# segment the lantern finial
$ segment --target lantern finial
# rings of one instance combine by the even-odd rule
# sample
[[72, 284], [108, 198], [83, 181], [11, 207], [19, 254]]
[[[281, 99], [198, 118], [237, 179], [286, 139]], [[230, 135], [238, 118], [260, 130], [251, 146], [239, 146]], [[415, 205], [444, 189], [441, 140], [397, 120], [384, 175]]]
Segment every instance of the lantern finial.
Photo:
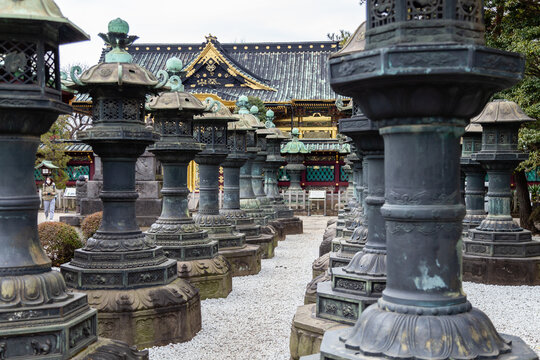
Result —
[[127, 35], [129, 31], [129, 24], [125, 21], [119, 18], [112, 20], [108, 23], [108, 34], [99, 33], [98, 35], [112, 48], [105, 56], [105, 63], [131, 63], [133, 59], [131, 55], [125, 50], [125, 47], [130, 46], [134, 41], [138, 39], [138, 36], [132, 35]]

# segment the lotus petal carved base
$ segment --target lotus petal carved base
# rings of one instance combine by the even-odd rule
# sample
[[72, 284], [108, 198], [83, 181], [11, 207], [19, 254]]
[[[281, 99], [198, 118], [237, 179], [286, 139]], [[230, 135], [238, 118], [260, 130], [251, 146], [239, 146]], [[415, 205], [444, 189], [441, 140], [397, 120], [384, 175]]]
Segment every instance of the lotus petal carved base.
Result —
[[[340, 337], [344, 336], [350, 329], [339, 329], [334, 331], [332, 330], [326, 332], [320, 347], [320, 354], [312, 355], [312, 357], [302, 357], [301, 360], [378, 360], [389, 359], [386, 357], [365, 355], [358, 351], [357, 350], [347, 349], [340, 340]], [[500, 335], [507, 341], [512, 343], [512, 352], [500, 355], [495, 359], [500, 360], [537, 360], [538, 358], [536, 354], [518, 337], [502, 334]], [[474, 355], [473, 353], [466, 358], [471, 360], [474, 356]]]
[[303, 356], [319, 352], [324, 333], [327, 331], [345, 328], [350, 328], [350, 326], [342, 324], [329, 320], [317, 318], [315, 314], [315, 303], [298, 307], [292, 323], [291, 330], [290, 341], [289, 345], [290, 349], [291, 359], [297, 360]]
[[130, 290], [91, 290], [85, 291], [88, 296], [89, 304], [98, 310], [99, 336], [123, 341], [140, 349], [155, 346], [188, 341], [193, 338], [201, 328], [201, 321], [200, 300], [198, 290], [186, 281], [182, 279], [178, 279], [166, 285], [141, 288]]
[[486, 257], [463, 254], [463, 280], [468, 281], [486, 284], [503, 285], [540, 285], [540, 256], [525, 258], [491, 257]]
[[328, 282], [331, 280], [331, 276], [329, 272], [326, 271], [316, 277], [311, 281], [307, 284], [304, 299], [304, 304], [315, 304], [317, 299], [317, 287], [319, 283], [324, 282]]
[[312, 264], [312, 278], [314, 279], [319, 276], [323, 274], [328, 270], [330, 261], [330, 253], [326, 253], [315, 260]]
[[226, 298], [232, 290], [232, 275], [231, 266], [224, 256], [219, 254], [210, 259], [206, 259], [178, 262], [178, 273], [179, 277], [190, 282], [195, 287], [199, 290], [200, 299], [203, 300], [210, 298]]
[[74, 360], [120, 360], [118, 359], [127, 360], [148, 360], [149, 358], [148, 350], [143, 350], [139, 351], [136, 347], [132, 346], [120, 341], [103, 338], [98, 338], [98, 341], [91, 345], [71, 359]]
[[393, 304], [380, 299], [378, 303], [369, 307], [363, 312], [353, 328], [349, 331], [340, 333], [339, 339], [342, 347], [365, 355], [376, 356], [381, 356], [393, 359], [457, 359], [496, 358], [511, 351], [512, 347], [510, 342], [505, 340], [498, 334], [490, 320], [484, 313], [474, 308], [468, 303], [438, 309], [412, 306], [407, 307]]
[[225, 257], [231, 266], [232, 274], [233, 277], [238, 276], [254, 275], [260, 272], [261, 268], [262, 249], [257, 245], [246, 244], [244, 246], [236, 248], [228, 248], [220, 249], [219, 253]]
[[353, 274], [375, 276], [386, 276], [386, 250], [380, 250], [368, 249], [364, 248], [361, 252], [356, 253], [351, 260], [349, 264], [345, 267], [343, 269], [346, 273]]

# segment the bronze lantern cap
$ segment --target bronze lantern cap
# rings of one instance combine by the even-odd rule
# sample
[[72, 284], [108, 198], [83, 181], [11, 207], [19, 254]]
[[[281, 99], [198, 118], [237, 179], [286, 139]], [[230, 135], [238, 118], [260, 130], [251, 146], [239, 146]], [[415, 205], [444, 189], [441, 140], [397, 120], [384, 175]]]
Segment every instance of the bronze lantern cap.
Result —
[[37, 22], [47, 22], [57, 27], [59, 31], [58, 40], [59, 44], [63, 44], [82, 41], [90, 39], [90, 36], [64, 16], [57, 5], [53, 0], [0, 0], [0, 22], [3, 23], [11, 19], [16, 20], [18, 24], [22, 24], [26, 22], [30, 24]]
[[506, 100], [495, 100], [487, 104], [479, 115], [472, 119], [471, 123], [483, 124], [504, 123], [521, 123], [535, 121], [534, 119], [525, 114], [523, 110], [515, 102]]

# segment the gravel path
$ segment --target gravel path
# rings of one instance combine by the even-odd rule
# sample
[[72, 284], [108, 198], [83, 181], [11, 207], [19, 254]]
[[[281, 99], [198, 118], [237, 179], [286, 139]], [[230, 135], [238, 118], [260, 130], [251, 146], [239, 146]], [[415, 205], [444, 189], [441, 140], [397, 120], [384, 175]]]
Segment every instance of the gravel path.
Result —
[[233, 278], [233, 290], [226, 299], [209, 299], [201, 302], [202, 319], [202, 329], [191, 342], [151, 348], [149, 357], [153, 360], [164, 360], [181, 359], [188, 356], [190, 360], [206, 360], [218, 358], [225, 360], [289, 360], [289, 341], [291, 322], [298, 306], [302, 305], [306, 285], [312, 278], [311, 265], [314, 259], [318, 257], [318, 248], [329, 217], [302, 217], [304, 224], [304, 235], [288, 235], [285, 241], [280, 241], [273, 259], [262, 260], [262, 270], [258, 275]]
[[[305, 286], [311, 279], [311, 264], [318, 256], [318, 247], [329, 217], [304, 217], [304, 234], [288, 236], [285, 241], [281, 241], [276, 249], [274, 259], [262, 260], [262, 269], [259, 275], [233, 278], [233, 292], [225, 299], [210, 299], [202, 302], [202, 329], [192, 341], [181, 344], [174, 344], [150, 349], [150, 360], [165, 360], [180, 359], [187, 356], [192, 360], [206, 360], [218, 357], [225, 360], [289, 360], [289, 339], [291, 322], [298, 306], [303, 304]], [[483, 311], [490, 317], [498, 331], [521, 337], [540, 355], [540, 286], [492, 286], [464, 282], [464, 289], [473, 305]]]
[[488, 285], [464, 282], [463, 287], [466, 294], [473, 306], [485, 312], [491, 320], [499, 332], [520, 337], [540, 356], [540, 286], [504, 286]]

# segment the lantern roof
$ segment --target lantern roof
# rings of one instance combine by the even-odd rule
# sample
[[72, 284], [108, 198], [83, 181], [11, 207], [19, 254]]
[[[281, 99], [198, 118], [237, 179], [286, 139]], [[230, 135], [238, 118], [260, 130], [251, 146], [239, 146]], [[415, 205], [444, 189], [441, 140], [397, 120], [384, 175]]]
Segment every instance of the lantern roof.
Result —
[[35, 165], [35, 169], [39, 169], [45, 167], [45, 168], [54, 169], [59, 169], [59, 167], [53, 164], [52, 161], [46, 160], [42, 160], [41, 163], [36, 166]]
[[234, 122], [238, 120], [238, 117], [233, 116], [226, 106], [224, 106], [221, 102], [209, 97], [205, 99], [204, 103], [206, 106], [205, 112], [203, 114], [195, 116], [194, 119], [196, 121], [210, 120], [214, 120], [218, 122]]
[[59, 44], [63, 44], [87, 40], [89, 40], [90, 36], [64, 16], [57, 5], [53, 0], [0, 0], [0, 21], [12, 20], [19, 21], [22, 23], [47, 22], [57, 27], [59, 31]]
[[228, 123], [228, 130], [235, 131], [250, 131], [254, 130], [250, 125], [245, 119], [241, 117], [241, 118], [238, 119], [238, 121]]
[[504, 100], [495, 100], [487, 104], [479, 115], [470, 121], [482, 125], [486, 124], [503, 123], [514, 123], [519, 124], [521, 123], [535, 121], [534, 119], [525, 114], [518, 104], [512, 101]]
[[293, 128], [292, 133], [291, 131], [292, 138], [289, 142], [285, 144], [285, 146], [281, 149], [281, 153], [295, 154], [299, 153], [304, 154], [311, 152], [307, 149], [306, 145], [301, 142], [298, 137], [299, 135], [299, 129], [297, 128]]
[[190, 93], [184, 91], [180, 76], [183, 65], [181, 60], [175, 57], [171, 57], [167, 62], [167, 67], [168, 81], [167, 86], [170, 87], [170, 91], [160, 93], [159, 95], [151, 97], [146, 104], [146, 108], [150, 111], [161, 110], [176, 110], [199, 114], [203, 113], [207, 106], [200, 101], [200, 100]]

